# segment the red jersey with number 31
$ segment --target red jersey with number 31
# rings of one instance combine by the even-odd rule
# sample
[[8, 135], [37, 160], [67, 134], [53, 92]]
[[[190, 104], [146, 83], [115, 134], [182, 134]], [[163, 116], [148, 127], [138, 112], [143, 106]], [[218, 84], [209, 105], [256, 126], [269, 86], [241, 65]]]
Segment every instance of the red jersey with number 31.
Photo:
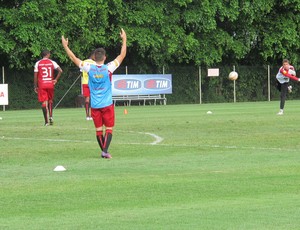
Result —
[[35, 63], [34, 70], [34, 72], [37, 72], [38, 83], [38, 87], [44, 89], [50, 89], [54, 88], [53, 81], [52, 81], [54, 77], [54, 70], [58, 68], [59, 68], [59, 66], [56, 62], [52, 60], [47, 58], [43, 58]]

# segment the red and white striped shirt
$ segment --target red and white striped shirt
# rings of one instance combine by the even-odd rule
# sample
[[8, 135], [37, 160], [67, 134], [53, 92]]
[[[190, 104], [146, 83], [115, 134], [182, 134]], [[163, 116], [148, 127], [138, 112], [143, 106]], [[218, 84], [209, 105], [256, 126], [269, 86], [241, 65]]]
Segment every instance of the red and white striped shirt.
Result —
[[34, 70], [37, 74], [38, 82], [38, 87], [41, 88], [54, 88], [53, 80], [54, 78], [54, 70], [58, 68], [59, 68], [59, 66], [56, 62], [52, 60], [47, 58], [43, 58], [35, 63]]

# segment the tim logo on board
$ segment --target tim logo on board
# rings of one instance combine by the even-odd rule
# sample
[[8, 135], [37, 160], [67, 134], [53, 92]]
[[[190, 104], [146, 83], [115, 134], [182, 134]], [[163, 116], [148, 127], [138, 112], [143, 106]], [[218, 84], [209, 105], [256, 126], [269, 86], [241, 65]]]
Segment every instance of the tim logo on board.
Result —
[[114, 82], [114, 88], [118, 90], [129, 90], [129, 91], [133, 90], [137, 90], [141, 88], [142, 86], [142, 84], [140, 80], [132, 79], [120, 79], [122, 80], [118, 80]]
[[145, 81], [144, 82], [144, 87], [145, 89], [158, 90], [162, 90], [169, 89], [171, 87], [171, 83], [170, 80], [166, 79], [150, 79]]

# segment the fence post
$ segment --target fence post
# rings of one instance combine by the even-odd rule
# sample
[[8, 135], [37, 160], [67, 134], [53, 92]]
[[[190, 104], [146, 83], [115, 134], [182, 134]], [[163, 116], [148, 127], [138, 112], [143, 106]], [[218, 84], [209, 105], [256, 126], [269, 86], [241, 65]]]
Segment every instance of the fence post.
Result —
[[[4, 66], [2, 66], [2, 81], [4, 85], [5, 81], [4, 79], [5, 77]], [[3, 111], [5, 111], [5, 105], [3, 105]]]
[[271, 101], [270, 96], [270, 89], [271, 91], [270, 82], [270, 65], [268, 65], [268, 101]]
[[[234, 95], [234, 103], [236, 103], [236, 80], [232, 81], [234, 82], [234, 93], [233, 91]], [[235, 64], [233, 67], [233, 71], [235, 71]]]
[[199, 71], [198, 69], [199, 75], [199, 96], [200, 102], [198, 103], [202, 104], [202, 89], [201, 84], [202, 86], [201, 75], [201, 66], [199, 66]]
[[[163, 74], [165, 74], [165, 67], [163, 65]], [[165, 94], [163, 94], [163, 98], [165, 98]]]

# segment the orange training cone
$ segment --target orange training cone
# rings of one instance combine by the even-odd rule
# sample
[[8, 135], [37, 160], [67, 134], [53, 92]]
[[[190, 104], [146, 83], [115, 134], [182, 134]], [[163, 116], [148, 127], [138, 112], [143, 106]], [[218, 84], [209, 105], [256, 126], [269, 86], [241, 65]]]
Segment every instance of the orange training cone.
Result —
[[124, 113], [125, 115], [129, 113], [128, 112], [127, 109], [124, 109]]

